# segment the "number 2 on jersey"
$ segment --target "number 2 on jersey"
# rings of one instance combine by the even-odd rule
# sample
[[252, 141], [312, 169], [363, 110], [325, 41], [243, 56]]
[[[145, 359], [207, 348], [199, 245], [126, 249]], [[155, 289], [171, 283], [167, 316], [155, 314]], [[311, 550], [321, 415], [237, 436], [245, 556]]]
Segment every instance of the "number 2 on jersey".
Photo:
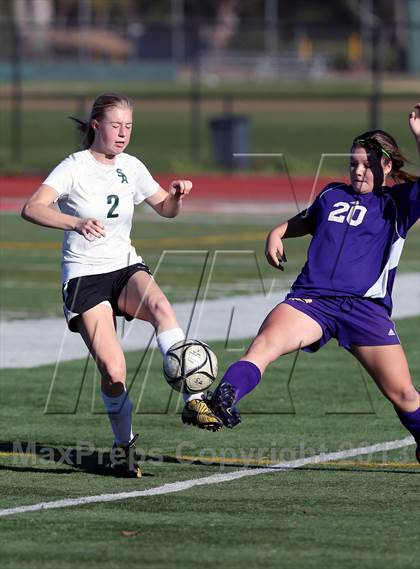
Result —
[[112, 206], [111, 207], [107, 214], [107, 218], [115, 218], [119, 216], [119, 214], [114, 212], [118, 206], [119, 204], [119, 196], [114, 194], [112, 194], [107, 196], [107, 204]]
[[[349, 225], [353, 226], [357, 226], [361, 224], [364, 218], [367, 211], [367, 208], [358, 204], [355, 202], [351, 203], [343, 202], [336, 202], [333, 207], [337, 209], [332, 210], [328, 217], [328, 221], [333, 221], [338, 223], [342, 223], [346, 220]], [[343, 215], [347, 213], [347, 216]]]

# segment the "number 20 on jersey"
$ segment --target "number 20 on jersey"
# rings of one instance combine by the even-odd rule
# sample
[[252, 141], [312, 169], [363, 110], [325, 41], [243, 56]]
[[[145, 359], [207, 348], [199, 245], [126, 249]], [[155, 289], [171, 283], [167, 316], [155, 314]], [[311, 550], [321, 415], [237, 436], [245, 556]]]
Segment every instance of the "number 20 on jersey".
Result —
[[348, 202], [338, 202], [334, 204], [333, 209], [330, 213], [328, 217], [328, 221], [332, 221], [338, 223], [344, 223], [345, 220], [349, 225], [353, 226], [357, 226], [361, 224], [364, 218], [367, 211], [367, 208], [361, 205], [356, 202], [346, 203]]

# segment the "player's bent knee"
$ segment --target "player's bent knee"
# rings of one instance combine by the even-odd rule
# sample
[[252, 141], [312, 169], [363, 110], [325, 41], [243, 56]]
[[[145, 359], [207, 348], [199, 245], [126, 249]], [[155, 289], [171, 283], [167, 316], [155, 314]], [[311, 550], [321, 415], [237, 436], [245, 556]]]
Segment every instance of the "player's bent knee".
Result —
[[125, 363], [110, 359], [101, 362], [100, 369], [103, 376], [111, 383], [120, 383], [124, 384], [126, 377], [126, 370]]
[[166, 319], [175, 317], [175, 314], [171, 305], [165, 296], [161, 295], [154, 298], [149, 301], [149, 308], [152, 315], [154, 319], [157, 323], [161, 322]]
[[402, 397], [407, 401], [411, 401], [409, 402], [416, 401], [418, 398], [418, 392], [413, 386], [407, 389], [402, 392]]
[[252, 342], [248, 352], [264, 353], [267, 347], [267, 343], [264, 337], [262, 336], [257, 336]]
[[266, 366], [276, 360], [279, 356], [279, 350], [277, 346], [273, 346], [263, 335], [260, 335], [255, 338], [250, 347], [246, 355], [251, 355], [258, 358], [259, 360], [263, 360]]
[[392, 402], [399, 407], [403, 408], [407, 404], [415, 403], [418, 399], [418, 394], [415, 388], [411, 387], [412, 388], [404, 388], [396, 392], [392, 397]]

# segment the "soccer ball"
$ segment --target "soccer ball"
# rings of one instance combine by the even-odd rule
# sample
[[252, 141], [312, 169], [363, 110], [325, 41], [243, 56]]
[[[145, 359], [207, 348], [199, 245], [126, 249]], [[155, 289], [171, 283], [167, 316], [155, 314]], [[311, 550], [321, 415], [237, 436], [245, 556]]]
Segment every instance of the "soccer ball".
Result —
[[216, 377], [218, 368], [217, 359], [215, 354], [208, 345], [198, 340], [190, 339], [186, 339], [176, 343], [169, 349], [164, 358], [163, 363], [163, 369], [164, 375], [168, 383], [175, 390], [190, 394], [206, 390], [214, 381]]

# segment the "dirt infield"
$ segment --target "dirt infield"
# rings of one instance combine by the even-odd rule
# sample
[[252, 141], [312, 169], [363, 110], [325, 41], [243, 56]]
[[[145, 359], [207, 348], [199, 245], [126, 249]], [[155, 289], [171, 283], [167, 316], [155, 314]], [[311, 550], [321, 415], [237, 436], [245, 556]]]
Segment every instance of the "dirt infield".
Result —
[[[189, 199], [193, 201], [201, 200], [223, 202], [283, 202], [304, 204], [309, 200], [312, 192], [318, 192], [330, 179], [323, 178], [301, 177], [271, 176], [245, 175], [234, 174], [230, 175], [191, 175], [194, 186], [194, 190]], [[44, 176], [25, 176], [19, 177], [0, 177], [0, 210], [7, 210], [12, 211], [19, 208], [23, 200], [34, 192], [37, 187], [42, 183]], [[155, 176], [163, 188], [167, 188], [174, 176], [167, 174]]]

